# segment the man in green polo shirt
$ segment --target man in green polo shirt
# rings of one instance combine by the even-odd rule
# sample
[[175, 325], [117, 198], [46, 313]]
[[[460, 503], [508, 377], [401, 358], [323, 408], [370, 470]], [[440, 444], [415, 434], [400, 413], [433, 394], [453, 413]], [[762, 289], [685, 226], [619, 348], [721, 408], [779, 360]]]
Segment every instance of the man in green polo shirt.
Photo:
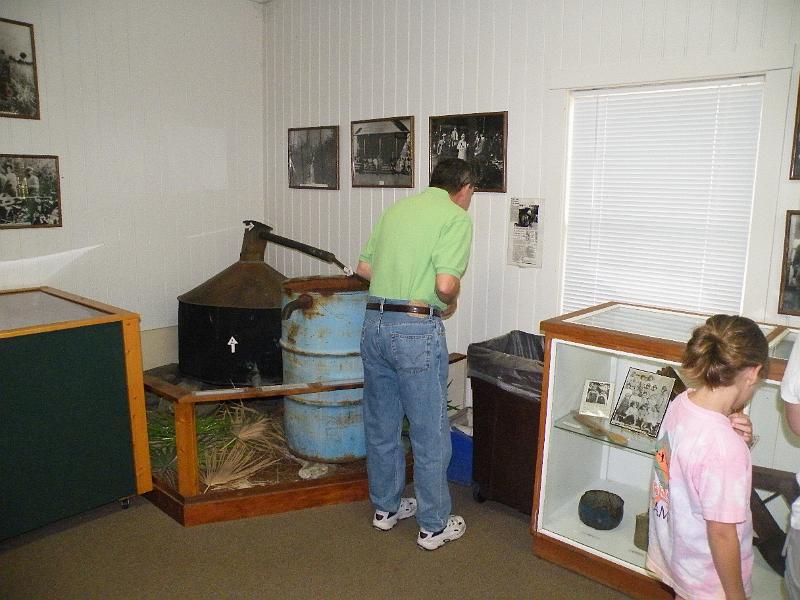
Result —
[[[397, 202], [383, 213], [358, 261], [357, 273], [370, 280], [370, 292], [362, 334], [361, 353], [364, 369], [363, 401], [370, 497], [375, 509], [372, 525], [387, 532], [400, 520], [416, 515], [420, 529], [416, 544], [431, 551], [462, 536], [466, 528], [463, 518], [449, 514], [452, 508], [446, 474], [451, 454], [447, 401], [448, 353], [442, 320], [455, 310], [462, 276], [468, 264], [472, 235], [472, 223], [468, 210], [478, 175], [473, 166], [459, 158], [439, 161], [431, 176], [428, 190]], [[401, 498], [405, 483], [405, 452], [401, 440], [403, 417], [408, 417], [414, 464], [415, 498]]]

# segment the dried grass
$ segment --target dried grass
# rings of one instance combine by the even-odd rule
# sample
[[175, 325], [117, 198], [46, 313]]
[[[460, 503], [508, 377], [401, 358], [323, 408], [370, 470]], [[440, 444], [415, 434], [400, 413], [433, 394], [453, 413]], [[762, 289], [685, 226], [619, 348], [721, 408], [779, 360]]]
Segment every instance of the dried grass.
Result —
[[257, 451], [237, 441], [232, 445], [221, 448], [210, 449], [206, 454], [206, 469], [201, 474], [201, 478], [206, 487], [204, 492], [214, 489], [239, 489], [251, 487], [259, 482], [252, 482], [249, 478], [259, 471], [282, 459], [283, 457], [277, 459], [269, 456], [260, 455]]
[[[310, 463], [292, 455], [288, 448], [281, 418], [263, 414], [241, 402], [224, 404], [215, 414], [197, 418], [197, 431], [200, 478], [205, 487], [203, 493], [214, 490], [231, 489], [241, 489], [270, 483], [262, 478], [278, 484], [281, 472], [289, 473], [281, 464], [290, 461], [306, 466]], [[175, 439], [173, 414], [163, 411], [148, 411], [151, 456], [154, 473], [169, 483], [175, 483]], [[273, 465], [276, 472], [258, 473]]]

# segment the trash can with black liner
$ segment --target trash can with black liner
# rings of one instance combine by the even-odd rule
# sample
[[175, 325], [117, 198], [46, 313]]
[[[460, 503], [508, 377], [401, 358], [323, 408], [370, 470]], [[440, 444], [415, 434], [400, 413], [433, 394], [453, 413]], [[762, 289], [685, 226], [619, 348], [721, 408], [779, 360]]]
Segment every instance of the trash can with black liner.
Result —
[[467, 374], [471, 380], [473, 415], [473, 496], [476, 501], [494, 500], [530, 514], [532, 509], [533, 488], [537, 451], [544, 353], [543, 336], [515, 330], [504, 335], [469, 345], [467, 355]]

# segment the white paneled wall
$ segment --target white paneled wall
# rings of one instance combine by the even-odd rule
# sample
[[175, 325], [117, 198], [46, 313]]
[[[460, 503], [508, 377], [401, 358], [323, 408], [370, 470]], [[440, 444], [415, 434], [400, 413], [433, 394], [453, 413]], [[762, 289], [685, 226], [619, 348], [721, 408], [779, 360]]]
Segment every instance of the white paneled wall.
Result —
[[[404, 2], [385, 0], [275, 0], [266, 6], [266, 220], [277, 232], [333, 251], [342, 261], [353, 265], [379, 213], [409, 190], [351, 189], [349, 167], [349, 121], [411, 114], [416, 117], [416, 189], [425, 188], [428, 172], [428, 119], [431, 115], [508, 110], [508, 194], [476, 193], [471, 209], [476, 229], [471, 263], [464, 278], [459, 310], [447, 325], [451, 350], [465, 351], [467, 344], [518, 328], [536, 332], [540, 320], [558, 314], [563, 221], [564, 172], [568, 100], [565, 81], [610, 85], [749, 72], [763, 65], [783, 67], [787, 84], [779, 84], [765, 108], [765, 121], [778, 124], [780, 141], [766, 139], [764, 168], [758, 169], [767, 198], [757, 198], [757, 210], [767, 210], [769, 216], [753, 221], [760, 227], [753, 235], [764, 242], [750, 253], [753, 261], [770, 263], [768, 284], [754, 277], [745, 308], [755, 317], [786, 320], [776, 314], [779, 267], [771, 253], [783, 239], [783, 210], [800, 207], [800, 184], [787, 181], [798, 69], [791, 71], [793, 50], [800, 37], [800, 0], [423, 0]], [[340, 191], [288, 190], [285, 141], [288, 127], [340, 125]], [[545, 198], [543, 218], [545, 250], [542, 270], [505, 266], [508, 199], [513, 196]], [[284, 249], [270, 248], [269, 260], [288, 276], [335, 273], [328, 266]], [[770, 170], [765, 164], [782, 165]]]
[[[537, 330], [539, 321], [559, 313], [568, 88], [752, 72], [772, 67], [773, 92], [766, 98], [753, 238], [744, 311], [758, 318], [800, 324], [776, 313], [785, 210], [800, 208], [800, 182], [787, 181], [798, 77], [792, 56], [800, 34], [800, 0], [274, 0], [264, 6], [247, 0], [70, 0], [1, 0], [0, 15], [35, 24], [42, 120], [0, 119], [0, 152], [60, 156], [64, 228], [36, 230], [0, 230], [0, 288], [49, 285], [139, 311], [146, 330], [176, 324], [176, 297], [237, 260], [244, 218], [261, 218], [280, 234], [327, 249], [352, 266], [380, 212], [410, 190], [350, 188], [350, 121], [410, 114], [416, 116], [416, 189], [424, 188], [428, 175], [428, 119], [431, 115], [508, 110], [508, 194], [480, 193], [473, 198], [474, 248], [458, 311], [447, 325], [451, 350], [465, 351], [467, 344], [515, 329]], [[287, 128], [319, 125], [340, 125], [340, 191], [289, 190], [287, 180]], [[543, 197], [544, 258], [541, 270], [505, 266], [508, 199], [512, 196]], [[329, 266], [293, 251], [270, 246], [267, 260], [288, 276], [335, 273]]]
[[174, 325], [177, 320], [177, 297], [238, 259], [243, 219], [263, 217], [263, 117], [263, 7], [246, 0], [131, 0], [1, 0], [0, 16], [34, 24], [42, 120], [0, 119], [0, 153], [59, 155], [64, 226], [57, 229], [0, 230], [0, 289], [44, 285], [53, 286], [142, 313], [144, 329]]

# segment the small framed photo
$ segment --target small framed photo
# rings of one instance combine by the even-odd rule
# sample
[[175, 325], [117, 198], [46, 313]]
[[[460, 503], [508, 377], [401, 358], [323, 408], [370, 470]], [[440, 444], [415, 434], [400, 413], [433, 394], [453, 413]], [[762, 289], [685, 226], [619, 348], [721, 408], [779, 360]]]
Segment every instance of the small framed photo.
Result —
[[507, 111], [500, 112], [437, 116], [430, 116], [430, 134], [429, 173], [431, 173], [440, 159], [447, 158], [461, 158], [477, 165], [480, 176], [476, 191], [481, 192], [506, 192], [506, 165]]
[[653, 438], [657, 437], [665, 413], [671, 397], [671, 392], [675, 383], [674, 378], [630, 367], [611, 417], [610, 423]]
[[610, 382], [605, 382], [590, 380], [586, 380], [579, 409], [580, 414], [608, 419], [611, 413], [613, 386]]
[[797, 105], [795, 115], [795, 126], [793, 134], [793, 139], [790, 170], [790, 180], [800, 180], [800, 85], [798, 91]]
[[23, 228], [56, 227], [62, 226], [59, 168], [57, 156], [0, 154], [0, 228]]
[[288, 179], [290, 188], [339, 190], [339, 126], [320, 126], [322, 127], [292, 128], [288, 129]]
[[405, 116], [351, 122], [351, 161], [352, 187], [412, 188], [414, 184], [414, 116]]
[[0, 18], [0, 117], [40, 119], [39, 97], [33, 28], [32, 24]]
[[800, 315], [800, 210], [791, 210], [786, 212], [786, 221], [779, 300], [778, 313], [792, 315]]

